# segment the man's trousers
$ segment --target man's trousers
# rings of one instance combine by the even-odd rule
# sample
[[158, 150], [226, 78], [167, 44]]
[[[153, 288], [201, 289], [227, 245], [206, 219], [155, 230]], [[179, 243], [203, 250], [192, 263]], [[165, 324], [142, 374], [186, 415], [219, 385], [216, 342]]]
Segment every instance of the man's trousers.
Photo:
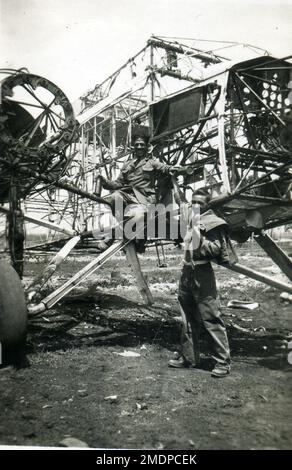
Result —
[[196, 366], [199, 361], [199, 333], [201, 326], [206, 331], [211, 349], [210, 351], [213, 359], [219, 365], [230, 367], [230, 351], [226, 329], [218, 305], [216, 283], [213, 269], [210, 262], [193, 266], [187, 265], [183, 266], [180, 282], [178, 299], [182, 310], [183, 319], [182, 336], [182, 353], [188, 362]]

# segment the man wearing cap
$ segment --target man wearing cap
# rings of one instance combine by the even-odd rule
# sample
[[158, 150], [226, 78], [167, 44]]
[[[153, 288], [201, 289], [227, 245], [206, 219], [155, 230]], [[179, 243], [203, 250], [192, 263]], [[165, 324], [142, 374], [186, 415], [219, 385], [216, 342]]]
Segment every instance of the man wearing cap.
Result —
[[[147, 211], [147, 205], [156, 203], [155, 185], [155, 181], [167, 176], [186, 172], [186, 169], [182, 167], [175, 167], [160, 162], [157, 158], [153, 158], [148, 152], [148, 147], [149, 137], [142, 133], [133, 134], [133, 158], [127, 161], [122, 168], [119, 176], [115, 181], [111, 181], [101, 176], [102, 186], [106, 189], [114, 191], [109, 195], [105, 197], [111, 205], [114, 214], [117, 218], [121, 217], [120, 211], [122, 205], [129, 206], [132, 208], [124, 213], [129, 217], [134, 217], [136, 221], [140, 220]], [[122, 218], [125, 218], [123, 213]]]
[[207, 204], [211, 198], [204, 189], [194, 192], [192, 201], [194, 205], [199, 204], [200, 210], [200, 224], [194, 227], [189, 226], [185, 241], [185, 258], [180, 280], [178, 300], [182, 311], [183, 322], [181, 344], [181, 351], [174, 356], [168, 363], [170, 367], [195, 367], [199, 365], [199, 330], [202, 326], [207, 333], [212, 357], [215, 362], [215, 366], [212, 371], [212, 377], [225, 377], [230, 371], [230, 351], [226, 329], [218, 305], [216, 283], [211, 261], [216, 261], [220, 263], [236, 263], [236, 256], [229, 242], [226, 222], [211, 210], [207, 210]]
[[127, 161], [122, 168], [119, 177], [113, 182], [102, 177], [102, 184], [105, 189], [114, 190], [114, 192], [107, 198], [112, 204], [117, 198], [122, 197], [126, 204], [147, 204], [156, 202], [155, 193], [155, 177], [160, 176], [166, 176], [174, 172], [184, 171], [184, 169], [175, 169], [170, 165], [165, 164], [161, 162], [156, 158], [151, 157], [147, 152], [149, 137], [144, 134], [137, 134], [133, 136], [133, 158]]

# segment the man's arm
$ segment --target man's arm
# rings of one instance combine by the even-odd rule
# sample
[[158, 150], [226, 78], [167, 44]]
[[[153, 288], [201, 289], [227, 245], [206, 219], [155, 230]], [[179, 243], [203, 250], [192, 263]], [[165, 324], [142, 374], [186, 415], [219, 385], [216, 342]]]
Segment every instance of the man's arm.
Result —
[[188, 171], [187, 167], [169, 165], [161, 162], [156, 158], [152, 158], [151, 162], [152, 168], [153, 169], [163, 174], [164, 175], [171, 175], [186, 174]]
[[[171, 165], [168, 165], [161, 162], [156, 158], [152, 158], [150, 161], [151, 163], [151, 167], [149, 167], [149, 171], [154, 170], [164, 175], [170, 175]], [[147, 168], [146, 166], [146, 170], [147, 172]]]
[[194, 256], [207, 259], [221, 258], [223, 254], [225, 249], [225, 245], [224, 230], [219, 228], [217, 228], [212, 230], [206, 234], [201, 233], [200, 242], [199, 246], [194, 252]]
[[238, 258], [225, 227], [218, 227], [208, 232], [206, 235], [201, 233], [200, 244], [198, 250], [194, 252], [196, 256], [201, 256], [201, 258], [212, 259], [216, 260], [220, 264], [228, 264], [232, 265], [238, 262]]
[[[116, 190], [120, 189], [126, 185], [126, 183], [124, 179], [124, 175], [122, 171], [121, 171], [119, 176], [118, 177], [115, 181], [111, 181], [102, 176], [101, 177], [102, 186], [104, 189], [111, 190]], [[124, 166], [123, 169], [125, 166], [124, 164]]]
[[123, 186], [122, 181], [119, 181], [119, 176], [116, 181], [111, 181], [103, 177], [102, 178], [102, 185], [104, 189], [110, 190], [114, 190], [121, 189]]

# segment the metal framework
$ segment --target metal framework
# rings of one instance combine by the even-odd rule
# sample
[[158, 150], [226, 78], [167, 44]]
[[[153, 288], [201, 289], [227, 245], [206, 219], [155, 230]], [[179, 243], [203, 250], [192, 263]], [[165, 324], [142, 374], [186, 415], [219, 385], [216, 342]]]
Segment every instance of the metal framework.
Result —
[[[240, 45], [232, 43], [212, 44], [212, 49], [203, 50], [197, 47], [198, 41], [151, 37], [144, 48], [100, 84], [80, 98], [81, 110], [77, 118], [81, 126], [81, 137], [78, 156], [74, 163], [77, 167], [70, 177], [88, 191], [96, 191], [97, 175], [101, 173], [108, 178], [115, 178], [121, 166], [131, 153], [131, 132], [137, 126], [147, 128], [152, 138], [153, 154], [161, 160], [171, 164], [189, 165], [191, 174], [180, 182], [181, 189], [185, 192], [203, 184], [211, 189], [212, 195], [229, 195], [224, 204], [219, 204], [235, 230], [242, 233], [242, 227], [246, 238], [254, 229], [255, 222], [263, 228], [270, 228], [291, 222], [291, 116], [292, 65], [288, 60], [271, 58], [265, 51], [249, 46], [244, 47], [254, 58], [238, 62], [222, 57], [221, 52], [237, 50]], [[83, 202], [78, 209], [79, 225], [87, 229], [96, 223], [98, 212], [105, 208]], [[247, 208], [251, 211], [260, 209], [260, 215], [250, 213], [247, 221], [244, 214]]]
[[[24, 220], [22, 201], [33, 192], [43, 192], [46, 188], [50, 189], [49, 185], [44, 185], [41, 179], [42, 174], [50, 174], [51, 180], [58, 180], [75, 155], [68, 149], [76, 138], [76, 130], [77, 126], [71, 104], [61, 90], [53, 83], [39, 76], [30, 74], [24, 70], [10, 70], [0, 69], [1, 84], [0, 116], [0, 203], [7, 204], [9, 211], [6, 206], [0, 208], [7, 216], [7, 225], [9, 249], [13, 264], [21, 275], [23, 262]], [[1, 232], [5, 235], [5, 229]]]
[[[10, 89], [20, 84], [38, 103], [31, 106], [42, 108], [39, 115], [27, 120], [27, 129], [21, 130], [21, 139], [2, 141], [3, 151], [14, 157], [0, 160], [9, 181], [2, 194], [2, 201], [10, 200], [10, 213], [17, 213], [19, 201], [34, 188], [25, 202], [27, 221], [46, 227], [46, 242], [50, 243], [58, 238], [90, 230], [98, 225], [101, 215], [109, 211], [100, 195], [97, 185], [99, 173], [110, 179], [116, 178], [123, 163], [131, 155], [131, 135], [134, 127], [143, 127], [150, 133], [153, 155], [167, 164], [188, 166], [188, 174], [179, 180], [177, 188], [186, 196], [198, 187], [208, 188], [212, 196], [212, 203], [229, 222], [233, 238], [239, 241], [247, 240], [251, 233], [255, 233], [259, 243], [291, 279], [291, 260], [260, 231], [292, 222], [291, 186], [292, 170], [292, 115], [291, 110], [292, 66], [288, 58], [276, 59], [259, 49], [245, 44], [243, 50], [249, 52], [249, 58], [234, 61], [220, 54], [240, 49], [240, 45], [235, 43], [211, 44], [203, 41], [204, 48], [198, 48], [199, 40], [153, 37], [148, 40], [145, 47], [105, 80], [81, 97], [78, 106], [79, 137], [76, 143], [75, 122], [67, 116], [72, 110], [55, 87], [37, 77], [27, 86], [18, 80], [21, 74], [15, 74]], [[17, 185], [22, 173], [25, 184], [16, 197], [13, 196], [13, 169], [17, 163]], [[44, 107], [42, 99], [33, 95], [42, 84], [54, 96]], [[5, 90], [6, 104], [26, 108], [22, 99], [7, 99], [9, 93]], [[25, 154], [26, 147], [35, 160], [27, 159], [22, 167], [16, 159]], [[57, 112], [52, 110], [53, 105], [64, 106]], [[63, 116], [58, 122], [58, 129], [55, 122], [57, 116]], [[146, 299], [151, 297], [146, 287]], [[242, 272], [246, 268], [237, 266]]]

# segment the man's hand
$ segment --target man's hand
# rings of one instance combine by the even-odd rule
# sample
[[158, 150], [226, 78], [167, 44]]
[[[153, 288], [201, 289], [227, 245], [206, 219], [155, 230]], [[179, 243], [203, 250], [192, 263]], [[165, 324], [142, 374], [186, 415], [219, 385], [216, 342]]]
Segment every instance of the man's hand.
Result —
[[181, 167], [183, 166], [176, 166], [178, 167], [173, 166], [170, 171], [172, 173], [170, 174], [179, 175], [191, 175], [193, 173], [193, 169], [189, 166]]
[[110, 181], [105, 178], [104, 176], [100, 175], [97, 177], [101, 179], [100, 180], [101, 184], [104, 189], [112, 189], [111, 186]]
[[187, 225], [187, 229], [186, 234], [184, 238], [185, 248], [190, 251], [192, 251], [198, 248], [200, 244], [201, 237], [200, 224], [200, 213], [197, 208], [192, 206], [188, 204], [181, 205], [181, 215], [183, 222]]

